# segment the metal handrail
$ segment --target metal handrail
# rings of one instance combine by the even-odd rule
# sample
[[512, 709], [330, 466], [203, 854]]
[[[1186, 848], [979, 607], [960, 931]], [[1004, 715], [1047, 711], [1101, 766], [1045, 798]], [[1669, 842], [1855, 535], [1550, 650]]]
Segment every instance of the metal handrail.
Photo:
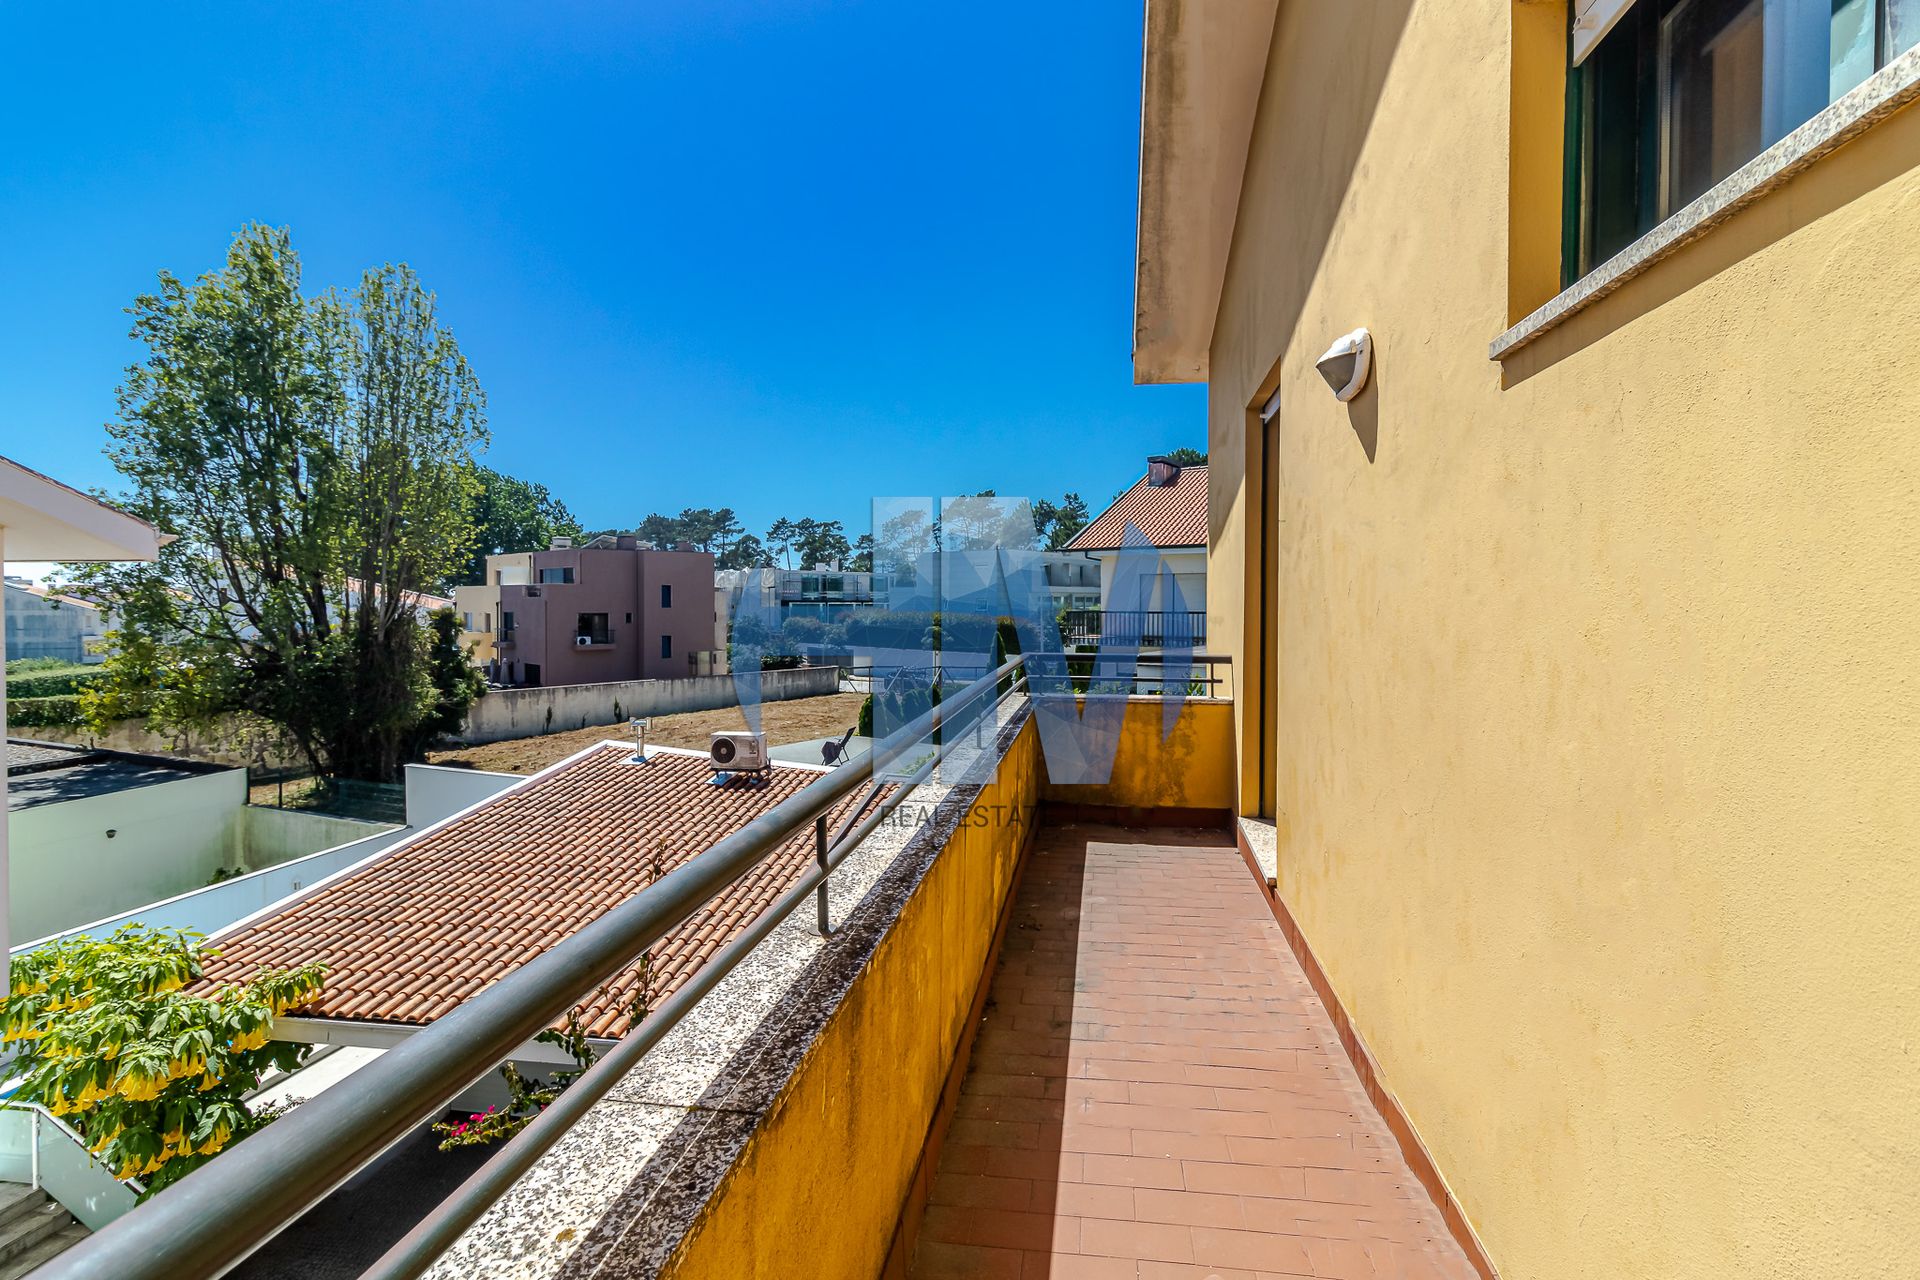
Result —
[[1170, 685], [1204, 697], [1218, 697], [1229, 681], [1221, 676], [1222, 668], [1231, 671], [1231, 658], [1225, 655], [1179, 652], [1172, 655], [1088, 652], [1035, 653], [1027, 656], [1031, 692], [1040, 697], [1073, 691], [1078, 697], [1094, 693], [1122, 692], [1164, 696]]
[[361, 1275], [361, 1280], [410, 1280], [422, 1274], [542, 1157], [589, 1108], [613, 1089], [666, 1034], [757, 945], [810, 896], [817, 897], [819, 932], [828, 933], [826, 883], [833, 870], [966, 738], [949, 736], [914, 772], [868, 812], [881, 783], [874, 782], [847, 815], [831, 843], [824, 834], [825, 814], [816, 819], [820, 859], [765, 911], [718, 950], [675, 993], [561, 1093], [493, 1157]]
[[[872, 783], [877, 751], [821, 777], [357, 1071], [351, 1084], [325, 1091], [46, 1265], [38, 1280], [110, 1276], [118, 1280], [162, 1280], [224, 1274], [477, 1082], [808, 823], [817, 823], [863, 782]], [[482, 1178], [471, 1201], [463, 1191], [420, 1225], [374, 1272], [389, 1277], [415, 1276], [562, 1133], [596, 1095], [590, 1090], [544, 1125], [537, 1119], [500, 1153], [502, 1173]], [[672, 1008], [675, 1020], [709, 985], [725, 974], [718, 955], [603, 1059], [597, 1086], [602, 1094], [631, 1062], [651, 1041], [673, 1024], [660, 1016]], [[893, 742], [918, 743], [1008, 681], [1015, 688], [1025, 660], [1017, 657], [927, 711], [892, 737]], [[856, 841], [848, 833], [778, 901], [781, 915], [821, 884]], [[769, 910], [723, 950], [730, 966], [779, 919]], [[952, 747], [950, 736], [914, 776], [923, 778]], [[558, 1096], [541, 1119], [581, 1088], [591, 1072]], [[863, 835], [879, 821], [871, 817], [854, 830]]]

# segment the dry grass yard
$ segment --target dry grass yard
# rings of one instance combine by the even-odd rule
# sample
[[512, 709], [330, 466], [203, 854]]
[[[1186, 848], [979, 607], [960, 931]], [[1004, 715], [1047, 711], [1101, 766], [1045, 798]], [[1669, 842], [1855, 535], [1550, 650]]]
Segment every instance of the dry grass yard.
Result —
[[[528, 775], [602, 740], [629, 738], [624, 725], [594, 727], [431, 753], [429, 763]], [[856, 723], [863, 694], [839, 693], [818, 697], [766, 703], [761, 707], [762, 728], [772, 746], [841, 734]], [[653, 717], [647, 738], [653, 744], [704, 750], [714, 732], [745, 729], [747, 725], [741, 709], [731, 708]]]

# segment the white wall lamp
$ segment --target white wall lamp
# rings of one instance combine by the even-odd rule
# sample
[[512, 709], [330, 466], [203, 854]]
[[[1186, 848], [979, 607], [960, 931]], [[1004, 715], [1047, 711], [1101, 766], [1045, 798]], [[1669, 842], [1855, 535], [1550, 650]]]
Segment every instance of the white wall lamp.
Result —
[[1366, 385], [1370, 372], [1373, 343], [1369, 331], [1362, 326], [1338, 339], [1316, 363], [1316, 367], [1339, 402], [1348, 402], [1354, 399]]

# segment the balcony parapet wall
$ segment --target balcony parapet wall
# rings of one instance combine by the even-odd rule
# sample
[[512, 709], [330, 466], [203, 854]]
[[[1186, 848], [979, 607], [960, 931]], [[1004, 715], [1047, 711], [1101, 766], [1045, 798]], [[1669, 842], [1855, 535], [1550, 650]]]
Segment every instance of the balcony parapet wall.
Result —
[[989, 960], [992, 941], [1033, 823], [1044, 774], [1031, 708], [1019, 699], [971, 746], [961, 748], [843, 863], [829, 883], [835, 932], [823, 941], [804, 910], [782, 924], [704, 999], [428, 1272], [438, 1280], [509, 1274], [518, 1277], [846, 1277], [881, 1273]]
[[1122, 822], [1154, 821], [1204, 825], [1225, 824], [1234, 806], [1235, 756], [1231, 699], [1188, 698], [1175, 704], [1160, 696], [1128, 696], [1109, 780], [1103, 784], [1045, 784], [1041, 799], [1059, 805], [1109, 811], [1102, 816]]

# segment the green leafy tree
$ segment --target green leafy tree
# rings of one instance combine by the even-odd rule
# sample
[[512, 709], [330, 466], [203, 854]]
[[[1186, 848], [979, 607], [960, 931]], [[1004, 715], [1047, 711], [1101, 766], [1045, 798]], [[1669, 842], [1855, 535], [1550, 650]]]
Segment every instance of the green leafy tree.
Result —
[[433, 611], [429, 616], [428, 677], [435, 698], [415, 727], [414, 755], [419, 755], [437, 738], [455, 733], [464, 725], [470, 708], [486, 692], [486, 681], [471, 661], [471, 647], [461, 643], [462, 626], [459, 615], [449, 607]]
[[1061, 550], [1088, 523], [1089, 513], [1087, 503], [1076, 493], [1068, 492], [1057, 505], [1047, 499], [1033, 503], [1032, 512], [1036, 533], [1043, 547], [1049, 550]]
[[765, 543], [768, 549], [778, 554], [783, 568], [792, 568], [791, 557], [800, 532], [798, 522], [786, 517], [781, 517], [770, 526], [765, 537]]
[[663, 548], [673, 548], [684, 542], [698, 550], [713, 553], [719, 561], [743, 534], [743, 527], [732, 508], [684, 508], [676, 517], [652, 512], [633, 531], [641, 541]]
[[638, 526], [635, 531], [638, 538], [657, 547], [671, 548], [684, 539], [684, 532], [679, 519], [659, 513], [650, 513]]
[[977, 550], [995, 547], [1023, 547], [1032, 545], [1033, 536], [1028, 526], [1032, 516], [1016, 502], [999, 499], [991, 489], [972, 496], [949, 498], [942, 503], [935, 539], [939, 549], [953, 551]]
[[144, 1178], [147, 1195], [177, 1180], [272, 1120], [272, 1112], [250, 1110], [245, 1100], [270, 1069], [293, 1070], [307, 1057], [309, 1046], [268, 1040], [273, 1019], [310, 1001], [321, 991], [325, 970], [315, 963], [291, 970], [261, 970], [243, 984], [224, 984], [206, 993], [183, 990], [202, 976], [204, 960], [212, 954], [193, 933], [154, 931], [133, 924], [100, 941], [82, 936], [49, 944], [12, 959], [3, 1040], [15, 1057], [10, 1070], [21, 1078], [14, 1098], [40, 1104], [72, 1125], [118, 1178]]
[[486, 557], [491, 554], [546, 549], [555, 537], [581, 537], [584, 531], [577, 518], [544, 485], [515, 478], [485, 466], [477, 466], [470, 513], [473, 535], [465, 562], [455, 571], [448, 585], [475, 585], [487, 583]]
[[1204, 452], [1190, 447], [1182, 447], [1164, 455], [1169, 461], [1180, 467], [1206, 465], [1208, 455]]
[[684, 539], [692, 543], [696, 549], [720, 555], [745, 532], [732, 508], [685, 508], [678, 517]]
[[845, 535], [843, 523], [837, 520], [821, 521], [809, 518], [794, 522], [793, 550], [797, 554], [802, 568], [845, 561], [851, 557], [852, 547]]
[[853, 541], [852, 552], [847, 563], [847, 569], [858, 572], [873, 572], [875, 544], [873, 536], [869, 533], [860, 535]]
[[751, 534], [742, 534], [731, 542], [716, 558], [716, 567], [723, 569], [749, 569], [767, 566], [771, 555], [759, 538]]
[[93, 710], [138, 714], [161, 729], [207, 728], [224, 712], [245, 712], [271, 724], [323, 774], [385, 781], [397, 775], [405, 750], [436, 703], [417, 593], [447, 581], [472, 550], [473, 451], [485, 441], [484, 400], [476, 379], [436, 313], [434, 298], [404, 265], [368, 270], [352, 294], [303, 295], [299, 262], [286, 232], [252, 225], [235, 239], [224, 267], [189, 284], [163, 272], [158, 291], [135, 301], [133, 334], [148, 355], [126, 373], [108, 454], [130, 486], [122, 504], [177, 537], [153, 564], [84, 566], [73, 570], [120, 621]]
[[709, 539], [704, 548], [718, 556], [724, 555], [736, 541], [745, 536], [744, 526], [732, 508], [723, 507], [713, 511]]

